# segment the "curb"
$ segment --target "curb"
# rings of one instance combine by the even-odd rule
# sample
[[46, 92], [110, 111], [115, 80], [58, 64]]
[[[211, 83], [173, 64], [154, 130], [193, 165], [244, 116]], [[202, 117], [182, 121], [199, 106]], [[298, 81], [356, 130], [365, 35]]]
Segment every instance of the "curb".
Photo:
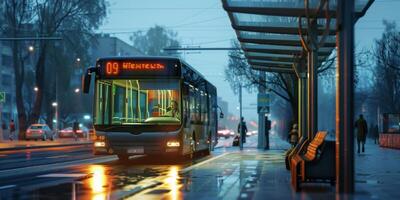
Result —
[[1, 170], [0, 173], [0, 178], [2, 179], [7, 178], [9, 179], [13, 177], [20, 177], [26, 175], [37, 175], [42, 174], [47, 172], [50, 173], [53, 171], [55, 171], [72, 167], [79, 165], [94, 164], [109, 162], [117, 160], [118, 159], [114, 156], [106, 156], [102, 157], [97, 157], [71, 161], [54, 163], [50, 164], [46, 164], [33, 166], [18, 168]]
[[26, 146], [16, 147], [0, 148], [0, 152], [3, 151], [21, 150], [30, 149], [36, 149], [49, 148], [60, 147], [77, 146], [81, 146], [91, 144], [94, 142], [82, 142], [80, 143], [74, 143], [60, 144], [50, 145], [32, 146]]

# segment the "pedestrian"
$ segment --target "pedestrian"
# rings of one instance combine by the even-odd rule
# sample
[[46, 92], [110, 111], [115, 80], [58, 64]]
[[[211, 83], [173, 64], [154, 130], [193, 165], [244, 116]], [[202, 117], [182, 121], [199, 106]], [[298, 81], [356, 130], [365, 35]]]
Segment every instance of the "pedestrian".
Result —
[[271, 121], [267, 118], [269, 117], [265, 116], [265, 145], [264, 149], [269, 149], [269, 132], [271, 129]]
[[362, 152], [366, 151], [365, 150], [365, 145], [366, 137], [368, 130], [368, 128], [367, 123], [362, 114], [360, 116], [359, 114], [359, 119], [355, 122], [355, 126], [357, 130], [357, 152], [360, 153], [360, 142], [362, 147]]
[[3, 120], [2, 125], [2, 130], [6, 130], [7, 128], [7, 126], [5, 122]]
[[77, 132], [79, 129], [79, 123], [76, 119], [73, 124], [73, 130], [74, 138], [77, 142], [78, 138]]
[[11, 120], [9, 124], [9, 140], [12, 141], [13, 141], [14, 137], [15, 129], [15, 125], [14, 120]]
[[244, 117], [241, 117], [241, 120], [238, 125], [238, 133], [240, 133], [240, 136], [242, 140], [242, 143], [245, 143], [246, 141], [247, 126], [245, 120], [244, 122]]
[[293, 124], [293, 126], [290, 132], [289, 133], [288, 138], [289, 142], [292, 146], [293, 147], [297, 145], [299, 136], [298, 135], [298, 126], [295, 122], [295, 124]]
[[379, 145], [379, 132], [378, 125], [375, 125], [373, 128], [373, 134], [372, 132], [373, 136], [374, 142], [376, 145], [378, 143]]

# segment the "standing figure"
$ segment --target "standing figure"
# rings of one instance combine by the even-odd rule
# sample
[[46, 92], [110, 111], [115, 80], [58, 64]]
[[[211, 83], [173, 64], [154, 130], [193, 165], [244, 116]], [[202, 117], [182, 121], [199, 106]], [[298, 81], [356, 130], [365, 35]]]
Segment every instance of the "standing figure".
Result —
[[14, 138], [15, 129], [15, 125], [14, 120], [11, 120], [10, 124], [9, 125], [9, 139], [11, 142]]
[[355, 122], [355, 126], [357, 130], [357, 152], [360, 153], [360, 142], [362, 146], [362, 152], [366, 151], [365, 150], [365, 145], [366, 137], [368, 130], [368, 128], [367, 123], [362, 114], [360, 116], [359, 114], [359, 119]]
[[269, 149], [269, 132], [271, 129], [271, 121], [267, 118], [269, 117], [265, 116], [265, 145], [264, 149]]
[[244, 117], [241, 117], [241, 120], [238, 125], [238, 133], [240, 133], [240, 136], [242, 140], [242, 143], [245, 143], [246, 141], [247, 126], [245, 120], [244, 122]]
[[373, 136], [374, 142], [376, 145], [378, 143], [379, 145], [379, 132], [378, 125], [375, 125], [373, 128], [373, 134], [372, 132]]
[[78, 138], [77, 132], [79, 129], [79, 123], [76, 119], [73, 124], [73, 130], [74, 138], [77, 142]]
[[297, 124], [293, 124], [293, 126], [290, 132], [289, 133], [289, 137], [288, 135], [289, 142], [292, 146], [293, 147], [297, 145], [299, 136], [298, 135], [298, 126]]

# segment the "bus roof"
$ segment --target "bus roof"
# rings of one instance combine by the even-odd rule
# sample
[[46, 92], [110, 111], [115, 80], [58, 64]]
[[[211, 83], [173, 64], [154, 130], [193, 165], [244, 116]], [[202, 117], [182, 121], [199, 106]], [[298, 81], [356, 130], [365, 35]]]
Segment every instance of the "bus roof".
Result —
[[132, 59], [130, 60], [137, 59], [149, 59], [166, 60], [172, 60], [181, 61], [181, 59], [177, 57], [167, 56], [111, 56], [107, 57], [102, 57], [97, 59], [97, 61], [108, 60], [127, 60]]
[[148, 59], [161, 60], [165, 60], [178, 61], [182, 64], [180, 65], [184, 65], [189, 68], [195, 72], [201, 77], [208, 82], [209, 82], [204, 76], [203, 74], [202, 74], [189, 64], [185, 61], [180, 58], [171, 56], [111, 56], [109, 57], [102, 57], [97, 59], [97, 63], [98, 61], [111, 60], [125, 60], [144, 59]]

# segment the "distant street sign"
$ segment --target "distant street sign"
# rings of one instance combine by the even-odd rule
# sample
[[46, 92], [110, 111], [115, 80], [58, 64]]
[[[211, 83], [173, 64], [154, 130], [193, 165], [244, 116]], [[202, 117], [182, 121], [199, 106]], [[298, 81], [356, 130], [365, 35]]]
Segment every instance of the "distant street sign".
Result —
[[257, 100], [258, 107], [257, 109], [258, 113], [269, 113], [270, 111], [270, 93], [259, 93], [258, 96], [258, 102]]
[[0, 92], [0, 103], [4, 103], [6, 101], [6, 97], [5, 92]]

